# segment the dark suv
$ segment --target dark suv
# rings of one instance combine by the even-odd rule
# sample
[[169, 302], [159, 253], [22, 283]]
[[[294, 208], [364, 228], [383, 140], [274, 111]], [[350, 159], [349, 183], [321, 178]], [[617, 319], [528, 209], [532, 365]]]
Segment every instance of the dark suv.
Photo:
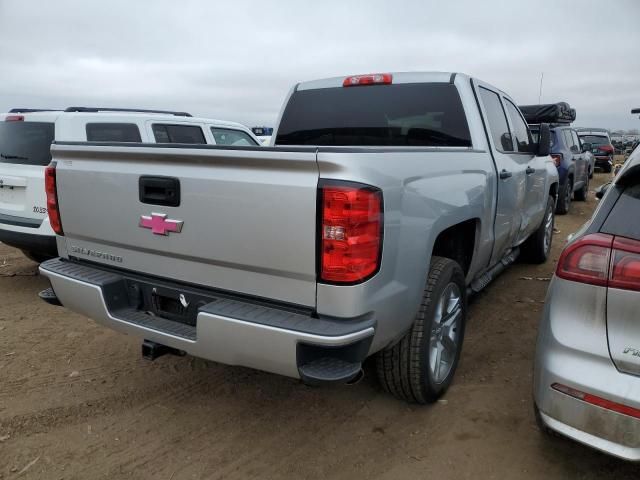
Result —
[[612, 171], [614, 154], [615, 150], [610, 139], [608, 132], [604, 130], [592, 129], [579, 129], [578, 134], [582, 142], [589, 145], [595, 157], [596, 167], [601, 168], [604, 172], [609, 173]]
[[[560, 181], [560, 188], [555, 213], [562, 214], [568, 213], [572, 197], [579, 201], [585, 201], [588, 195], [589, 181], [593, 173], [593, 167], [587, 155], [589, 144], [583, 147], [575, 129], [569, 126], [552, 126], [551, 131], [551, 155], [558, 170]], [[538, 125], [530, 125], [532, 133], [537, 139]]]

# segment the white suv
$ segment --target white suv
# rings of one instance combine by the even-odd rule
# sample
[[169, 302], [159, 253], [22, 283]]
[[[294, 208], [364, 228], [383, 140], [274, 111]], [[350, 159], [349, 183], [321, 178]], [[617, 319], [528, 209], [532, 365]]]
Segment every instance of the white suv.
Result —
[[28, 109], [13, 109], [8, 113], [0, 115], [0, 242], [21, 249], [31, 260], [40, 261], [57, 255], [55, 235], [48, 221], [44, 183], [44, 172], [51, 159], [50, 148], [52, 141], [68, 141], [162, 143], [226, 145], [260, 145], [261, 143], [247, 127], [237, 123], [193, 117], [187, 113], [179, 112], [78, 107], [70, 107], [63, 111], [51, 111]]

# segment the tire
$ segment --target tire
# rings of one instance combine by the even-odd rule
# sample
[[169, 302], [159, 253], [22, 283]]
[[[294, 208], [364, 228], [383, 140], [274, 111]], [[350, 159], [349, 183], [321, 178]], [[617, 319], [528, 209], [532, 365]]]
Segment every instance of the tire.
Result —
[[564, 186], [561, 186], [556, 207], [556, 213], [560, 215], [566, 215], [569, 211], [571, 201], [573, 192], [573, 183], [571, 178], [568, 178]]
[[575, 200], [578, 201], [585, 201], [588, 199], [589, 185], [589, 176], [587, 176], [584, 183], [583, 187], [579, 190], [575, 192]]
[[39, 264], [54, 257], [47, 255], [25, 250], [21, 250], [24, 256], [31, 260], [32, 261]]
[[603, 172], [606, 173], [611, 173], [612, 171], [612, 165], [610, 163], [606, 163], [603, 167]]
[[543, 219], [540, 225], [537, 229], [521, 246], [521, 253], [524, 259], [530, 263], [540, 264], [546, 262], [550, 254], [553, 237], [553, 232], [555, 220], [554, 213], [554, 198], [549, 195]]
[[[384, 390], [402, 400], [412, 403], [425, 404], [434, 402], [445, 393], [452, 381], [458, 364], [463, 342], [467, 311], [465, 278], [462, 269], [457, 262], [447, 258], [433, 256], [421, 303], [411, 328], [398, 343], [378, 353], [377, 358], [377, 369], [379, 380]], [[443, 314], [449, 329], [443, 327]], [[448, 361], [442, 358], [445, 353]]]

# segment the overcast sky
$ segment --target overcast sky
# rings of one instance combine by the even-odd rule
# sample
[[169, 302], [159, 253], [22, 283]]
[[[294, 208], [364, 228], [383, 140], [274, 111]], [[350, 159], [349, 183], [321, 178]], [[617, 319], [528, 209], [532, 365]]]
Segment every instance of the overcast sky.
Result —
[[282, 101], [291, 85], [301, 80], [361, 73], [396, 71], [461, 71], [483, 79], [509, 93], [519, 103], [538, 103], [540, 76], [544, 71], [543, 102], [567, 101], [577, 109], [577, 125], [616, 128], [640, 128], [640, 119], [630, 114], [631, 107], [640, 107], [640, 0], [425, 1], [382, 0], [352, 1], [347, 0], [175, 1], [110, 0], [104, 1], [0, 0], [0, 112], [12, 107], [114, 106], [187, 110], [195, 115], [242, 122], [250, 126], [274, 124]]

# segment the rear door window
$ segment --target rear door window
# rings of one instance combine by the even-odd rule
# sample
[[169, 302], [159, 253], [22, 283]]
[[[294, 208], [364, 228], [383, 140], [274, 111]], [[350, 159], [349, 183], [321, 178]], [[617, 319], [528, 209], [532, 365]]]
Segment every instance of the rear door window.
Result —
[[51, 160], [50, 148], [54, 138], [54, 123], [50, 122], [4, 121], [0, 121], [0, 163], [11, 163], [18, 164], [47, 166]]
[[563, 130], [563, 134], [566, 146], [571, 150], [574, 144], [572, 136], [570, 130]]
[[276, 145], [360, 146], [405, 146], [428, 147], [434, 146], [471, 147], [471, 139], [466, 117], [458, 91], [454, 85], [447, 83], [413, 83], [407, 84], [377, 85], [300, 90], [293, 93], [286, 106], [278, 131]]
[[211, 127], [211, 131], [217, 145], [246, 146], [254, 146], [258, 145], [247, 133], [239, 130], [222, 128]]
[[496, 149], [503, 152], [509, 152], [513, 151], [513, 147], [512, 138], [510, 133], [506, 116], [498, 94], [480, 86], [479, 91], [481, 99], [486, 111], [489, 128]]
[[164, 124], [153, 124], [152, 128], [155, 140], [158, 143], [172, 143], [195, 144], [207, 144], [201, 127], [194, 125]]
[[531, 141], [527, 125], [517, 107], [512, 102], [505, 98], [506, 109], [514, 129], [513, 136], [514, 134], [514, 142], [516, 151], [523, 153], [531, 153], [532, 151]]
[[134, 123], [87, 123], [86, 127], [87, 141], [104, 142], [135, 142], [139, 143], [142, 141], [138, 126]]

